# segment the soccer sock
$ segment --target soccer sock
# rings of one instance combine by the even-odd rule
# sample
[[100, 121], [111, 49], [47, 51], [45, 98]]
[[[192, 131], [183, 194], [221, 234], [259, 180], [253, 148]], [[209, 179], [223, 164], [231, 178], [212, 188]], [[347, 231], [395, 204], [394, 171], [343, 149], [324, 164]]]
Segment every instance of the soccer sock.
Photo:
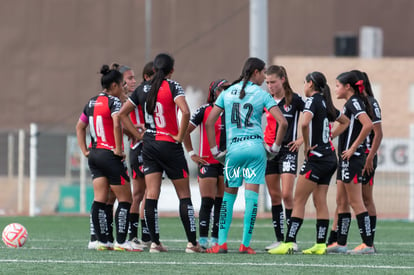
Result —
[[196, 236], [196, 224], [194, 212], [194, 208], [192, 204], [191, 198], [182, 198], [184, 199], [180, 199], [180, 217], [185, 230], [188, 241], [192, 243], [193, 245], [197, 245]]
[[146, 223], [145, 218], [141, 219], [141, 239], [144, 243], [145, 242], [151, 241], [151, 239], [149, 231]]
[[329, 245], [335, 242], [337, 242], [337, 240], [338, 230], [331, 230], [329, 236], [328, 240], [327, 245]]
[[337, 235], [338, 240], [337, 243], [342, 246], [345, 246], [347, 243], [348, 232], [350, 227], [351, 221], [351, 213], [340, 213], [342, 214], [338, 214], [338, 237]]
[[284, 216], [283, 207], [280, 203], [280, 205], [273, 205], [271, 209], [272, 213], [272, 222], [276, 238], [278, 242], [283, 242], [284, 238]]
[[146, 200], [144, 212], [145, 219], [149, 232], [151, 239], [151, 241], [157, 244], [158, 245], [160, 244], [159, 237], [158, 217], [158, 213], [157, 206], [158, 200], [149, 199], [147, 198]]
[[377, 216], [370, 216], [370, 220], [371, 228], [372, 240], [374, 244], [375, 233], [376, 231]]
[[107, 237], [107, 223], [105, 211], [105, 203], [99, 202], [94, 201], [92, 205], [91, 212], [92, 220], [95, 231], [95, 233], [97, 240], [101, 242], [106, 244], [108, 240]]
[[137, 213], [130, 213], [129, 218], [129, 240], [131, 240], [138, 237], [139, 216], [139, 214]]
[[245, 190], [245, 210], [244, 219], [243, 234], [242, 243], [245, 247], [249, 247], [252, 236], [255, 223], [257, 214], [258, 198], [258, 193], [255, 192], [250, 190]]
[[227, 239], [229, 230], [232, 220], [234, 202], [235, 202], [237, 195], [238, 194], [232, 194], [225, 192], [224, 193], [223, 200], [220, 211], [219, 227], [218, 242], [219, 245], [222, 245], [227, 242]]
[[286, 217], [286, 225], [288, 226], [290, 223], [291, 219], [292, 209], [285, 209]]
[[327, 219], [317, 219], [316, 224], [316, 243], [320, 244], [322, 243], [326, 243], [327, 233], [329, 225], [329, 220]]
[[214, 203], [214, 213], [212, 230], [211, 237], [216, 238], [218, 238], [219, 223], [220, 215], [220, 211], [223, 199], [222, 197], [216, 197]]
[[213, 207], [214, 203], [214, 199], [207, 197], [203, 197], [201, 200], [201, 205], [199, 215], [199, 236], [202, 237], [208, 237], [209, 228], [210, 222], [211, 211]]
[[111, 204], [106, 204], [105, 206], [105, 210], [107, 222], [107, 239], [109, 242], [113, 242], [114, 241], [113, 232], [113, 205]]
[[296, 242], [296, 237], [301, 226], [303, 222], [303, 219], [295, 217], [291, 217], [286, 237], [286, 242]]
[[92, 219], [92, 211], [90, 214], [90, 240], [91, 242], [96, 241], [97, 241], [97, 239], [95, 233], [94, 227]]
[[131, 203], [127, 202], [119, 202], [118, 205], [115, 215], [116, 235], [116, 239], [119, 244], [121, 244], [125, 242], [127, 237], [129, 222], [129, 214]]
[[368, 214], [368, 212], [364, 212], [357, 215], [356, 216], [360, 233], [361, 237], [363, 241], [366, 245], [371, 247], [373, 243], [373, 240], [371, 230], [370, 218]]

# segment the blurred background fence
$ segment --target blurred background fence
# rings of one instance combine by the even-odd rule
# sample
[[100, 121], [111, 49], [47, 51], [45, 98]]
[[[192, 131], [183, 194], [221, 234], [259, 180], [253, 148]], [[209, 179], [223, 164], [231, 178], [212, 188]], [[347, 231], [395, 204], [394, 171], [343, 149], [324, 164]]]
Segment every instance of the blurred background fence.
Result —
[[[93, 191], [89, 172], [86, 160], [82, 161], [82, 156], [77, 145], [76, 134], [61, 134], [45, 131], [40, 127], [37, 136], [37, 173], [35, 193], [34, 214], [38, 215], [61, 214], [69, 213], [74, 214], [87, 213], [93, 200]], [[396, 219], [413, 219], [413, 181], [412, 177], [413, 169], [411, 154], [413, 148], [409, 141], [414, 141], [414, 136], [409, 139], [403, 138], [384, 138], [379, 154], [379, 164], [376, 175], [374, 192], [379, 218]], [[2, 187], [0, 198], [0, 215], [26, 215], [30, 213], [31, 198], [30, 193], [31, 186], [30, 181], [30, 132], [22, 130], [0, 132], [0, 183]], [[176, 212], [178, 208], [178, 202], [173, 186], [166, 178], [163, 183], [160, 201], [160, 213]], [[200, 200], [196, 175], [196, 167], [189, 160], [193, 203], [199, 210]], [[262, 214], [268, 213], [271, 203], [264, 187], [261, 198]], [[329, 206], [332, 213], [334, 209], [336, 186], [333, 180], [330, 186], [329, 195]], [[239, 196], [235, 206], [235, 211], [243, 211], [244, 203], [243, 195], [244, 191], [240, 190]], [[307, 205], [307, 216], [312, 216], [316, 213], [310, 200]], [[81, 170], [82, 164], [85, 172], [83, 179], [85, 181], [84, 192], [81, 193]], [[84, 204], [81, 200], [84, 195]]]

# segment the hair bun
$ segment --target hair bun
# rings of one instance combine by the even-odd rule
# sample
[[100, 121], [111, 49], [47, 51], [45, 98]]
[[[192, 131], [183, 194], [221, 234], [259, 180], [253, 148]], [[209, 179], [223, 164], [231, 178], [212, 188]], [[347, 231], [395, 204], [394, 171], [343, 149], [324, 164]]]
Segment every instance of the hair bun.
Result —
[[109, 66], [105, 64], [106, 65], [102, 65], [100, 72], [102, 75], [105, 75], [109, 73], [110, 71], [110, 70]]

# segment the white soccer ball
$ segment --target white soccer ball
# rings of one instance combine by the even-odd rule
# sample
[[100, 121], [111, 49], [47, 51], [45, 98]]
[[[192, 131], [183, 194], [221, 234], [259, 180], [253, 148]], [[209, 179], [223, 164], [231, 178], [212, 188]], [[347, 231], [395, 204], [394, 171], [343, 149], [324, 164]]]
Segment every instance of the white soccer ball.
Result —
[[2, 239], [6, 246], [9, 247], [15, 248], [22, 247], [25, 243], [28, 237], [28, 233], [25, 227], [22, 225], [18, 223], [11, 223], [5, 227], [2, 233]]

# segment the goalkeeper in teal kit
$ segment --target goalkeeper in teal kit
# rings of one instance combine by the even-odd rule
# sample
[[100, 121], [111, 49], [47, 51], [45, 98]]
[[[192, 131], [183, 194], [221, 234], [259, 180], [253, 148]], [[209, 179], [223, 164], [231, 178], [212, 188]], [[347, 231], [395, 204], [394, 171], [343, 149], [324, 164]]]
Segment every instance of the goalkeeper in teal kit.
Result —
[[[249, 58], [245, 63], [240, 78], [234, 82], [231, 86], [220, 94], [206, 122], [207, 135], [213, 156], [224, 164], [224, 175], [226, 186], [220, 213], [218, 244], [205, 252], [210, 253], [227, 253], [227, 238], [232, 219], [233, 206], [237, 196], [238, 189], [245, 180], [245, 206], [244, 225], [242, 243], [239, 249], [241, 253], [255, 254], [254, 250], [250, 247], [250, 243], [257, 214], [257, 209], [259, 186], [265, 183], [266, 158], [272, 158], [278, 153], [287, 127], [287, 123], [272, 97], [259, 87], [265, 80], [265, 63], [257, 58]], [[277, 120], [278, 129], [275, 141], [271, 147], [264, 143], [261, 123], [265, 107]], [[215, 138], [214, 125], [223, 110], [225, 114], [226, 140], [227, 152], [218, 151]]]

